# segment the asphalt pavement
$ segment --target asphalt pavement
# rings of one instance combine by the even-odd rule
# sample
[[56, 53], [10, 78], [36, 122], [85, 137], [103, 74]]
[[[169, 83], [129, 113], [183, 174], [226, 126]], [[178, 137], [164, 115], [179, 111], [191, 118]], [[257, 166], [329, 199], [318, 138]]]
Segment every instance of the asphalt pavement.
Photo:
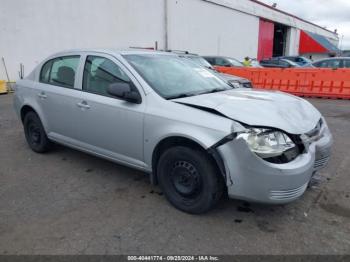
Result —
[[55, 146], [53, 150], [46, 154], [37, 154], [31, 151], [26, 144], [22, 127], [12, 108], [12, 95], [1, 95], [0, 100], [0, 254], [255, 254], [350, 254], [350, 101], [309, 99], [325, 116], [335, 139], [332, 158], [327, 168], [321, 171], [314, 184], [300, 200], [284, 206], [271, 206], [251, 204], [235, 200], [222, 201], [216, 209], [204, 215], [191, 215], [178, 211], [167, 202], [159, 188], [151, 185], [146, 174], [61, 146]]

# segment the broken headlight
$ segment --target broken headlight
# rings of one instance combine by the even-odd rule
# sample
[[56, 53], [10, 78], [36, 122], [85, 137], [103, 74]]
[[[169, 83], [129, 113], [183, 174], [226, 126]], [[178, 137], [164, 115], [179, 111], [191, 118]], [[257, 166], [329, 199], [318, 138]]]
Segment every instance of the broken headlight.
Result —
[[251, 150], [259, 156], [264, 159], [277, 157], [283, 155], [287, 151], [296, 147], [293, 141], [284, 133], [280, 131], [268, 129], [258, 128], [251, 128], [244, 132], [239, 134], [236, 138], [241, 138], [245, 140]]
[[231, 80], [227, 82], [234, 88], [242, 88], [243, 86], [241, 83], [235, 80]]

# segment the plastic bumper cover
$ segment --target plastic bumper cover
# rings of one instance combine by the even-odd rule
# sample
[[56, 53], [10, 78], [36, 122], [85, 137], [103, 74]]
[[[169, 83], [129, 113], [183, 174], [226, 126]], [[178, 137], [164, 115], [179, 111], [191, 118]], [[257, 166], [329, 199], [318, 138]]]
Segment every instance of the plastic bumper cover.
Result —
[[257, 202], [276, 204], [288, 203], [300, 197], [305, 191], [313, 173], [326, 165], [330, 155], [330, 151], [333, 140], [331, 134], [327, 130], [319, 140], [310, 144], [308, 147], [307, 152], [300, 155], [291, 162], [283, 164], [274, 164], [263, 160], [252, 152], [243, 139], [234, 140], [218, 147], [217, 149], [223, 159], [227, 181], [228, 193], [230, 198], [240, 199]]

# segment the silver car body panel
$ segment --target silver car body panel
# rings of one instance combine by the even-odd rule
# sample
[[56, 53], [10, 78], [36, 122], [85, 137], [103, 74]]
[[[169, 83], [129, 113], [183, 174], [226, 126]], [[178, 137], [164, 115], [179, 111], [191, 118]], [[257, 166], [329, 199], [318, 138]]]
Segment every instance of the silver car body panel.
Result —
[[[27, 105], [33, 108], [39, 116], [50, 139], [79, 150], [148, 172], [152, 172], [152, 157], [155, 149], [160, 142], [167, 138], [182, 137], [198, 143], [202, 148], [211, 152], [215, 151], [221, 157], [229, 194], [232, 197], [270, 203], [290, 202], [302, 194], [313, 172], [325, 166], [329, 158], [332, 138], [326, 123], [323, 128], [322, 138], [308, 142], [308, 150], [288, 164], [270, 164], [252, 153], [244, 141], [235, 139], [220, 145], [217, 144], [230, 134], [244, 131], [247, 126], [260, 126], [276, 128], [291, 134], [302, 135], [314, 129], [322, 115], [311, 104], [302, 99], [279, 92], [255, 91], [239, 89], [172, 100], [166, 100], [157, 94], [123, 57], [124, 54], [153, 54], [177, 56], [163, 52], [97, 50], [75, 50], [56, 54], [46, 59], [25, 79], [18, 81], [14, 98], [14, 105], [19, 117], [23, 107]], [[142, 104], [133, 104], [122, 100], [89, 93], [82, 91], [82, 79], [84, 63], [87, 55], [95, 55], [107, 57], [120, 66], [137, 88], [142, 98]], [[74, 88], [70, 89], [39, 83], [39, 76], [42, 65], [50, 59], [66, 55], [80, 55], [80, 64], [77, 70]], [[76, 105], [85, 101], [90, 108], [82, 108]], [[276, 199], [280, 195], [285, 193], [294, 197]]]

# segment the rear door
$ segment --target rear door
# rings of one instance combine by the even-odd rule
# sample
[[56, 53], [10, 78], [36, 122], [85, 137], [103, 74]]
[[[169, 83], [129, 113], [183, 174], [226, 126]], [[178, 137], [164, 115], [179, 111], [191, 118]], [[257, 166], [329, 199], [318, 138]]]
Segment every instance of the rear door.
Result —
[[79, 102], [80, 108], [77, 108], [80, 117], [77, 121], [80, 128], [79, 134], [80, 140], [86, 148], [94, 152], [134, 166], [144, 167], [143, 158], [143, 123], [145, 104], [144, 98], [141, 104], [131, 103], [121, 99], [111, 96], [107, 91], [108, 86], [117, 82], [128, 82], [142, 97], [143, 91], [140, 85], [129, 71], [115, 58], [108, 55], [98, 53], [94, 54], [92, 53], [84, 58], [84, 65], [82, 75], [82, 87], [83, 97]]
[[54, 58], [44, 63], [40, 72], [39, 81], [37, 84], [37, 96], [38, 102], [46, 119], [48, 136], [52, 139], [56, 140], [65, 141], [68, 139], [78, 139], [79, 133], [76, 120], [77, 116], [75, 108], [76, 103], [80, 100], [81, 91], [77, 89], [77, 79], [76, 77], [80, 63], [81, 55], [68, 55]]

